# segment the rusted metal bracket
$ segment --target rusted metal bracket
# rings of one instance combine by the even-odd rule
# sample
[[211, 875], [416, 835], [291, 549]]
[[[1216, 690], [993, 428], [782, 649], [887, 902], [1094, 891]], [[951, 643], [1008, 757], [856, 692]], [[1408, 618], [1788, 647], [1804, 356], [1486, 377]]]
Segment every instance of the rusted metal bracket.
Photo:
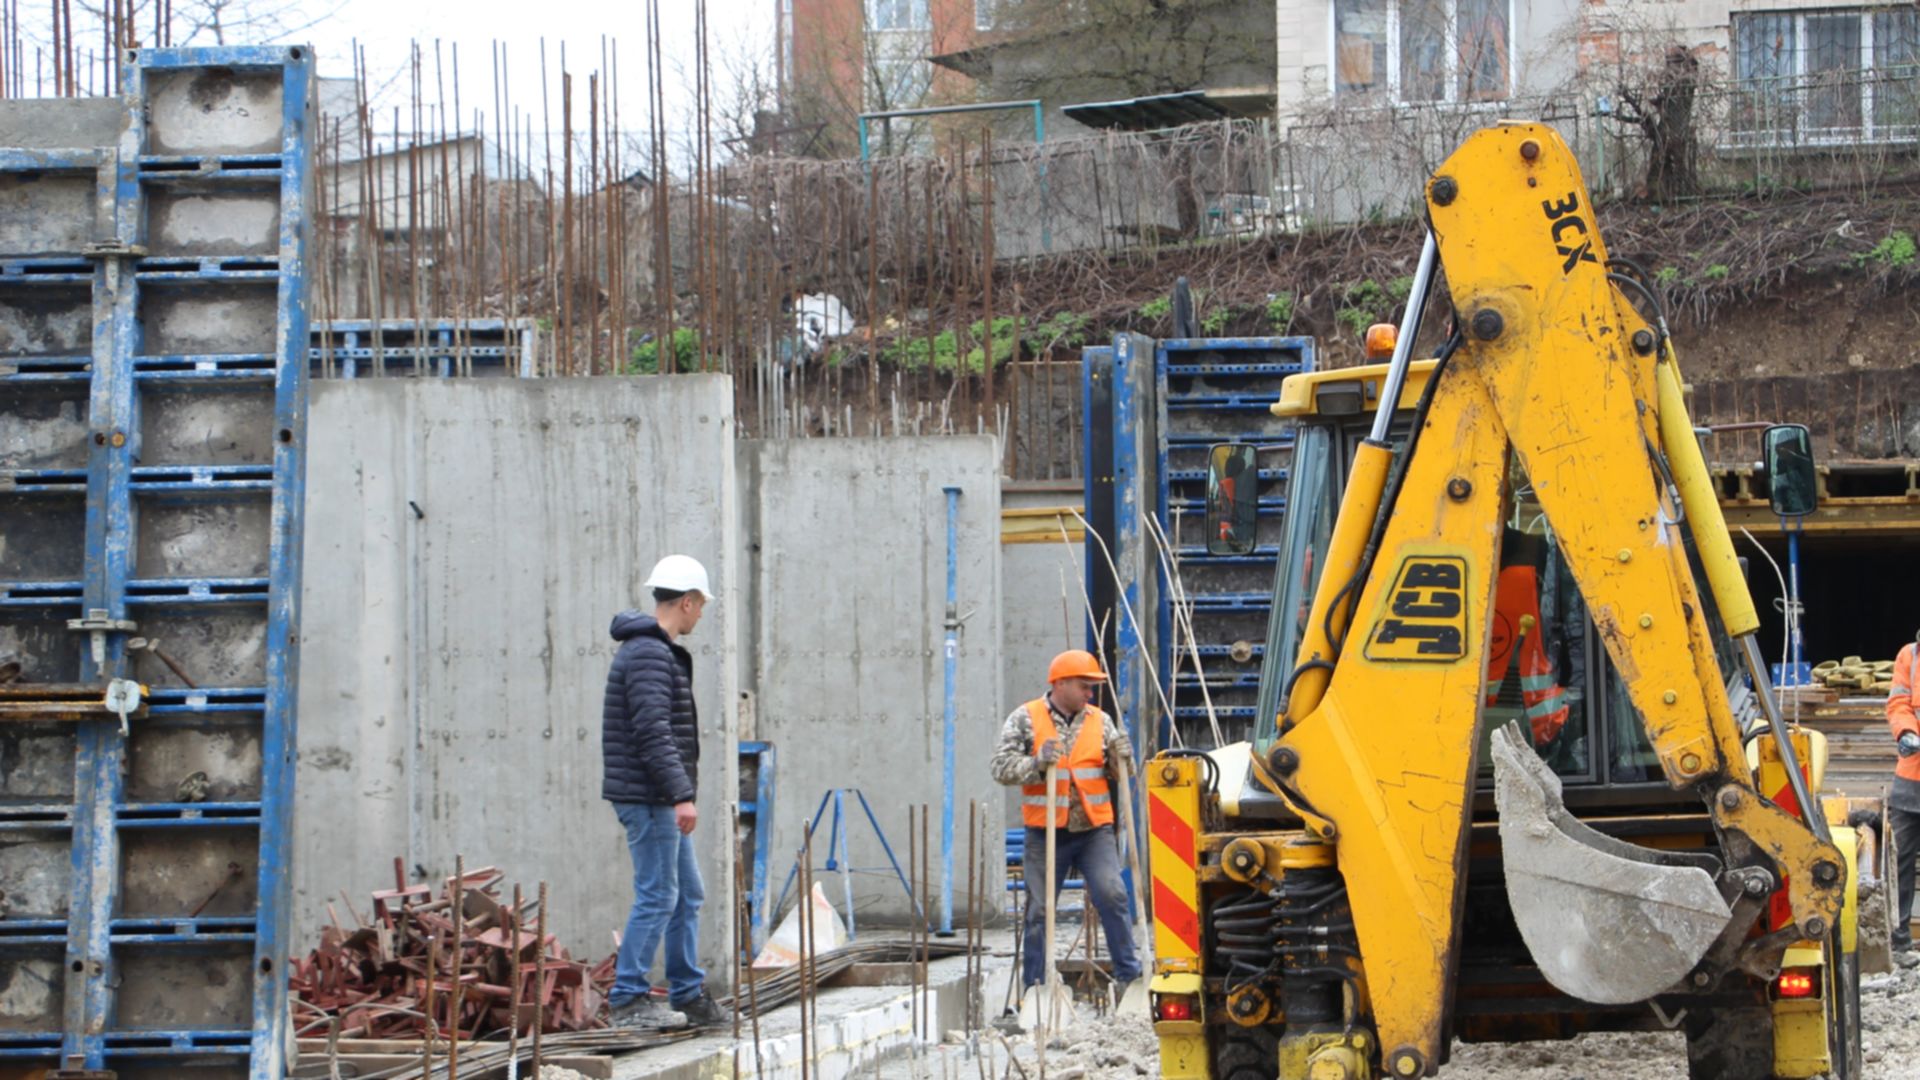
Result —
[[[109, 707], [107, 686], [100, 684], [33, 684], [27, 685], [0, 686], [0, 723], [86, 722], [119, 717], [119, 713]], [[143, 693], [141, 703], [125, 715], [131, 719], [145, 718], [148, 712]]]

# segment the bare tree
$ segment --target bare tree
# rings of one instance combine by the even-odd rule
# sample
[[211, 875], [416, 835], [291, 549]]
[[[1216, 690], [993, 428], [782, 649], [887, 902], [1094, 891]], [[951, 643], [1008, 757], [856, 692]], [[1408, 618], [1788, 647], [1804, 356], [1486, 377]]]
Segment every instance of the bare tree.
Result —
[[[929, 59], [963, 38], [961, 22], [972, 17], [972, 4], [933, 3], [928, 0], [863, 0], [857, 5], [838, 5], [816, 15], [795, 47], [782, 96], [781, 119], [787, 127], [822, 126], [808, 153], [817, 157], [850, 157], [859, 151], [855, 133], [860, 114], [912, 109], [972, 99], [973, 88], [951, 73], [936, 70]], [[926, 117], [873, 122], [871, 130], [873, 152], [882, 155], [927, 148], [936, 131]]]
[[1700, 63], [1690, 50], [1680, 45], [1668, 45], [1659, 69], [1622, 77], [1617, 89], [1619, 104], [1615, 118], [1638, 129], [1648, 144], [1647, 170], [1644, 182], [1645, 196], [1657, 202], [1698, 193], [1699, 188], [1697, 164], [1698, 140], [1695, 128], [1694, 105], [1701, 81]]
[[[130, 0], [117, 8], [127, 15], [136, 39], [152, 44], [180, 46], [199, 45], [263, 44], [285, 40], [301, 34], [336, 14], [345, 0]], [[116, 9], [109, 5], [82, 0], [76, 5], [97, 24]]]

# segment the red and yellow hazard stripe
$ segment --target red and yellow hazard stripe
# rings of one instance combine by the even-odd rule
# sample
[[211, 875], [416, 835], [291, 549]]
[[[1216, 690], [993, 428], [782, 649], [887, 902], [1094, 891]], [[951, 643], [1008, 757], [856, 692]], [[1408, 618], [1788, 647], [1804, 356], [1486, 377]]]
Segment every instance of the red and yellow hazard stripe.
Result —
[[1201, 955], [1201, 932], [1198, 912], [1199, 896], [1197, 871], [1199, 832], [1199, 789], [1197, 781], [1197, 763], [1192, 757], [1157, 760], [1147, 768], [1149, 845], [1157, 959], [1183, 962], [1179, 966], [1193, 966]]

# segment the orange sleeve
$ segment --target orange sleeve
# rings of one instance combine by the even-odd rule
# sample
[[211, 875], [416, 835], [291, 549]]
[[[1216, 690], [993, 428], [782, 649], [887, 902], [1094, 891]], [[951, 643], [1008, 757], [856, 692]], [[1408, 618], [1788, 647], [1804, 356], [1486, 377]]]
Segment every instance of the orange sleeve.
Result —
[[1910, 643], [1901, 649], [1896, 660], [1886, 710], [1886, 717], [1895, 740], [1905, 733], [1920, 733], [1920, 719], [1916, 719], [1915, 702], [1915, 683], [1920, 673], [1916, 671], [1916, 646]]

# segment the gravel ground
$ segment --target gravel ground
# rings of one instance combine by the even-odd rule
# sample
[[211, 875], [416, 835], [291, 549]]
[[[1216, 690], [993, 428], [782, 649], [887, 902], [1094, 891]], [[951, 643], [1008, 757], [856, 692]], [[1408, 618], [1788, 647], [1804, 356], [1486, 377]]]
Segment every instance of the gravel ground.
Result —
[[[1458, 1044], [1442, 1076], [1488, 1080], [1686, 1080], [1684, 1037], [1675, 1033], [1594, 1034], [1554, 1043]], [[1915, 1080], [1920, 1077], [1920, 954], [1907, 954], [1914, 966], [1898, 965], [1894, 974], [1869, 976], [1862, 983], [1864, 1080]], [[1050, 1041], [1047, 1056], [1047, 1080], [1148, 1077], [1158, 1075], [1157, 1048], [1150, 1027], [1139, 1020], [1094, 1015], [1084, 1008], [1072, 1030]], [[1038, 1078], [1038, 1058], [1031, 1036], [1021, 1036], [1004, 1043], [992, 1042], [983, 1053], [989, 1058], [989, 1077], [1007, 1076], [1007, 1047], [1012, 1049], [1031, 1080]], [[961, 1047], [944, 1048], [951, 1065], [938, 1056], [887, 1076], [943, 1076], [946, 1066], [958, 1069], [953, 1075], [974, 1075], [975, 1069]]]
[[[1498, 1080], [1686, 1080], [1685, 1039], [1677, 1033], [1588, 1034], [1562, 1043], [1456, 1045], [1450, 1067], [1442, 1073]], [[1920, 966], [1897, 965], [1894, 974], [1865, 977], [1862, 984], [1863, 1064], [1862, 1080], [1913, 1080], [1920, 1075]]]

